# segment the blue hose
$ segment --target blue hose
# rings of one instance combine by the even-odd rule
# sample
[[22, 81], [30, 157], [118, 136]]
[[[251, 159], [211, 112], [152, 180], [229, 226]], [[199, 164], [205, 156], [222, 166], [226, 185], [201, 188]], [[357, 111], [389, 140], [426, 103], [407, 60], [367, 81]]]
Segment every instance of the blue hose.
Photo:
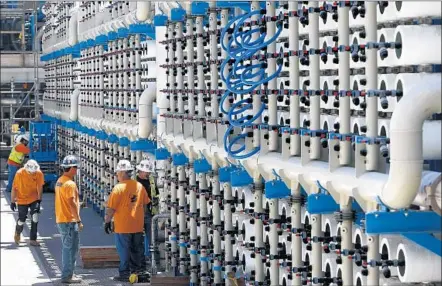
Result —
[[[266, 41], [266, 33], [261, 33], [259, 28], [251, 28], [246, 32], [244, 25], [245, 21], [253, 16], [262, 14], [259, 10], [232, 18], [221, 33], [221, 46], [228, 54], [221, 65], [221, 79], [226, 85], [226, 90], [222, 97], [220, 102], [221, 112], [227, 115], [230, 124], [224, 136], [224, 147], [229, 156], [236, 159], [245, 159], [256, 154], [260, 151], [260, 147], [256, 147], [252, 150], [244, 154], [246, 147], [245, 143], [240, 143], [240, 141], [246, 138], [247, 134], [243, 133], [230, 138], [230, 133], [238, 126], [243, 132], [245, 128], [250, 128], [255, 120], [261, 117], [266, 107], [265, 103], [261, 103], [261, 107], [257, 113], [251, 116], [249, 112], [253, 109], [252, 98], [242, 99], [233, 103], [229, 110], [225, 110], [223, 106], [225, 100], [236, 94], [241, 95], [250, 94], [264, 84], [276, 78], [282, 70], [283, 65], [282, 61], [278, 62], [278, 66], [276, 72], [270, 75], [266, 74], [265, 67], [261, 64], [244, 64], [244, 60], [249, 60], [255, 55], [260, 55], [260, 51], [278, 38], [282, 31], [282, 24], [277, 25], [277, 30], [274, 36]], [[223, 39], [225, 38], [228, 31], [234, 31], [226, 46]], [[231, 64], [231, 69], [226, 78], [224, 75], [224, 70], [228, 64]], [[254, 34], [259, 33], [259, 37], [255, 40], [252, 40]], [[241, 145], [236, 149], [232, 149], [235, 144]]]

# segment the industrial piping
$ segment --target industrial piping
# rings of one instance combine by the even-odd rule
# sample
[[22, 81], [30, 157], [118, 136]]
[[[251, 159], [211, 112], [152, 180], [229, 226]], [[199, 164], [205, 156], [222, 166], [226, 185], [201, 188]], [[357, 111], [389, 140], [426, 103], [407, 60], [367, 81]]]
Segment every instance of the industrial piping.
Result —
[[150, 23], [152, 19], [152, 5], [151, 1], [138, 1], [137, 3], [136, 18], [138, 21], [143, 22], [148, 21], [148, 23]]
[[70, 113], [69, 120], [73, 121], [77, 121], [78, 119], [78, 107], [79, 107], [78, 105], [80, 93], [80, 88], [79, 90], [78, 88], [74, 90], [71, 96], [70, 102], [71, 104], [71, 108]]
[[155, 253], [157, 245], [156, 246], [158, 239], [159, 235], [158, 234], [158, 223], [159, 219], [167, 219], [170, 217], [170, 213], [164, 213], [153, 216], [152, 221], [152, 231], [151, 235], [152, 239], [152, 249], [151, 266], [152, 270], [151, 274], [156, 274], [156, 262]]
[[139, 121], [138, 136], [145, 139], [149, 137], [153, 129], [153, 125], [152, 121], [153, 117], [153, 103], [156, 99], [156, 88], [155, 84], [150, 83], [148, 88], [144, 90], [139, 100]]
[[381, 198], [382, 202], [391, 208], [396, 209], [407, 208], [414, 200], [418, 191], [422, 176], [423, 164], [423, 122], [433, 114], [441, 112], [441, 81], [440, 81], [423, 86], [417, 86], [405, 97], [398, 103], [393, 114], [390, 125], [390, 137], [391, 141], [390, 146], [390, 174], [387, 182], [381, 193]]

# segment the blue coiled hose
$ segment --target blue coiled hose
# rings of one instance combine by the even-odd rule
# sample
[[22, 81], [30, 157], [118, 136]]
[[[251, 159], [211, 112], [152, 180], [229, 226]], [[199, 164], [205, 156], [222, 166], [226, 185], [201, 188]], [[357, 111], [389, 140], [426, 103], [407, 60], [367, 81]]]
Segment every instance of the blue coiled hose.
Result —
[[[242, 95], [251, 93], [262, 85], [276, 78], [281, 72], [283, 65], [282, 61], [278, 63], [277, 71], [271, 75], [265, 74], [265, 67], [261, 64], [244, 64], [244, 60], [248, 60], [255, 55], [259, 55], [260, 51], [278, 38], [283, 28], [281, 23], [277, 25], [277, 30], [274, 36], [266, 41], [266, 33], [261, 33], [259, 28], [252, 28], [248, 31], [244, 31], [244, 22], [253, 16], [262, 14], [260, 10], [234, 17], [221, 32], [221, 45], [228, 55], [221, 65], [221, 79], [226, 85], [226, 90], [221, 99], [220, 103], [221, 111], [228, 116], [229, 126], [224, 136], [224, 147], [229, 156], [236, 159], [245, 159], [256, 154], [261, 149], [257, 147], [247, 153], [242, 154], [246, 149], [245, 143], [239, 143], [239, 141], [246, 138], [247, 134], [243, 133], [234, 137], [229, 140], [229, 136], [235, 126], [243, 129], [252, 126], [252, 122], [261, 117], [266, 107], [265, 103], [261, 103], [261, 107], [257, 113], [251, 116], [248, 111], [253, 109], [252, 98], [243, 99], [235, 102], [229, 110], [225, 110], [223, 106], [225, 100], [234, 94]], [[232, 36], [226, 46], [223, 40], [228, 30], [233, 29]], [[233, 63], [227, 77], [224, 76], [224, 70], [229, 63]], [[259, 32], [259, 36], [256, 40], [252, 40], [252, 35]], [[242, 145], [233, 150], [233, 146], [238, 143]]]

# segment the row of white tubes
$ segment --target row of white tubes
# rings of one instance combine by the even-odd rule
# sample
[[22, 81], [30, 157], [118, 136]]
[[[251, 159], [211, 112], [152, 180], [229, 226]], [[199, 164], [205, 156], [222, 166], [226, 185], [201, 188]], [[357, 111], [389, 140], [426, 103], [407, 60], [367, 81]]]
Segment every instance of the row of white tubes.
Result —
[[[82, 70], [82, 75], [99, 72], [94, 75], [87, 75], [83, 82], [83, 86], [81, 98], [82, 107], [79, 116], [80, 122], [85, 121], [91, 118], [123, 123], [130, 127], [138, 124], [138, 102], [143, 86], [141, 81], [142, 75], [140, 71], [129, 73], [125, 70], [134, 68], [138, 70], [142, 69], [141, 55], [138, 51], [141, 47], [140, 35], [135, 35], [128, 38], [114, 40], [108, 43], [108, 52], [104, 51], [103, 46], [95, 46], [82, 51], [82, 56], [85, 61]], [[96, 139], [94, 136], [82, 135], [82, 139], [87, 143], [82, 145], [82, 154], [90, 159], [90, 161], [84, 160], [86, 174], [100, 182], [103, 193], [96, 189], [88, 194], [92, 202], [103, 210], [110, 190], [117, 182], [115, 171], [116, 165], [121, 158], [126, 158], [138, 163], [141, 159], [141, 153], [132, 151], [127, 147], [120, 146], [116, 143], [107, 143], [107, 155], [104, 151], [105, 141]], [[107, 110], [103, 108], [124, 108], [123, 111]], [[113, 130], [117, 135], [122, 136], [121, 130]], [[109, 72], [106, 80], [103, 74], [105, 71]], [[130, 93], [130, 89], [138, 90]], [[102, 56], [107, 56], [107, 62]], [[88, 93], [88, 89], [95, 90]], [[110, 134], [112, 130], [105, 130]], [[107, 90], [107, 98], [104, 97]], [[100, 146], [99, 151], [96, 147]]]
[[[177, 189], [172, 181], [171, 190], [172, 205], [171, 210], [171, 253], [177, 252], [179, 242], [175, 239], [186, 227], [182, 224], [185, 220], [185, 214], [179, 211], [179, 218], [175, 217], [177, 210], [173, 204], [178, 198], [180, 207], [185, 193], [180, 184]], [[366, 89], [378, 89], [377, 60], [377, 50], [367, 50]], [[378, 135], [378, 98], [367, 98], [367, 136], [374, 137]], [[339, 52], [339, 89], [350, 89], [350, 59], [348, 53]], [[349, 45], [349, 8], [338, 8], [339, 18], [338, 25], [339, 45]], [[377, 41], [376, 3], [366, 3], [367, 14], [366, 41]], [[350, 99], [340, 97], [339, 117], [341, 134], [350, 133]], [[322, 251], [320, 243], [313, 243], [311, 260], [313, 277], [322, 277]], [[310, 58], [310, 88], [314, 90], [320, 89], [319, 56], [313, 54]], [[310, 48], [319, 48], [318, 14], [310, 14], [309, 34]], [[315, 97], [311, 99], [310, 129], [321, 130], [319, 109], [320, 105], [319, 97]], [[352, 249], [352, 221], [347, 219], [342, 222], [342, 249]], [[290, 89], [299, 89], [299, 69], [297, 56], [291, 56], [290, 61]], [[297, 18], [290, 18], [289, 23], [290, 28], [289, 49], [296, 50], [299, 41], [298, 25]], [[344, 259], [342, 266], [342, 279], [344, 285], [352, 285], [354, 281], [352, 260]], [[290, 113], [290, 128], [300, 128], [299, 104], [298, 100], [291, 100]], [[301, 240], [295, 237], [292, 241], [293, 266], [302, 266]], [[379, 260], [379, 235], [371, 236], [367, 260]], [[277, 227], [274, 223], [270, 228], [270, 255], [278, 255], [278, 236]], [[279, 263], [276, 259], [270, 261], [270, 277], [271, 285], [278, 285], [280, 277]], [[276, 110], [277, 103], [275, 97], [269, 99], [269, 115], [269, 125], [277, 125], [279, 120]], [[258, 254], [255, 259], [255, 281], [263, 282], [265, 274], [261, 258]], [[341, 142], [341, 153], [340, 160], [342, 164], [350, 164], [350, 142]], [[255, 222], [255, 247], [263, 247], [262, 222], [258, 218]], [[175, 53], [169, 43], [169, 63], [174, 63], [175, 55], [177, 64], [183, 63], [183, 52], [179, 44]], [[311, 215], [312, 227], [312, 236], [321, 236], [321, 215]], [[379, 281], [379, 269], [374, 267], [369, 269], [366, 285], [377, 285]], [[178, 90], [182, 88], [184, 80], [178, 67], [177, 78], [170, 72], [168, 82], [173, 89], [176, 81]], [[205, 253], [201, 250], [201, 267], [199, 271], [202, 285], [204, 285], [205, 277], [208, 273]], [[294, 203], [292, 222], [295, 227], [301, 227], [300, 204]], [[255, 212], [262, 212], [262, 190], [258, 186], [254, 193], [255, 203]], [[318, 159], [320, 147], [318, 138], [311, 138], [311, 159]], [[177, 39], [182, 36], [182, 23], [168, 25], [168, 34], [172, 35], [175, 30]], [[207, 227], [201, 221], [200, 234], [200, 246], [207, 246]], [[184, 103], [178, 96], [178, 102], [170, 99], [170, 110], [178, 109], [178, 114], [184, 111]], [[278, 200], [270, 200], [270, 218], [278, 218]], [[199, 217], [207, 217], [206, 198], [200, 195], [200, 210]], [[202, 93], [199, 93], [197, 102], [198, 116], [206, 111]], [[202, 38], [197, 38], [197, 61], [201, 61], [203, 56]], [[269, 150], [277, 150], [277, 138], [275, 133], [270, 133]], [[217, 59], [217, 39], [211, 39], [211, 59]], [[299, 138], [291, 138], [293, 155], [299, 155]], [[275, 72], [276, 63], [274, 59], [268, 59], [267, 75]], [[214, 235], [214, 255], [218, 255], [220, 241], [216, 229]], [[267, 22], [267, 36], [272, 37], [275, 30], [275, 23]], [[177, 176], [179, 181], [183, 171], [181, 167], [172, 167], [172, 177]], [[194, 52], [192, 42], [187, 43], [188, 58], [192, 62]], [[267, 3], [267, 16], [275, 16], [274, 3]], [[202, 32], [202, 17], [197, 17], [195, 21], [197, 34]], [[190, 241], [194, 239], [191, 234], [196, 231], [194, 218], [190, 217]], [[221, 12], [221, 27], [227, 24], [227, 10]], [[369, 154], [374, 158], [379, 156], [375, 146], [369, 146]], [[216, 28], [215, 16], [209, 15], [209, 29]], [[189, 115], [195, 115], [194, 102], [189, 97]], [[276, 42], [267, 46], [267, 52], [271, 53], [276, 51]], [[192, 19], [186, 23], [188, 35], [192, 35]], [[214, 201], [213, 208], [214, 221], [220, 218]], [[219, 283], [221, 271], [214, 271], [214, 282]], [[277, 89], [276, 79], [269, 82], [268, 89]], [[178, 267], [177, 257], [171, 256], [171, 267]], [[189, 90], [193, 80], [193, 72], [189, 70], [188, 78]], [[197, 283], [199, 277], [191, 271], [191, 283]], [[229, 246], [226, 244], [226, 262], [231, 261]], [[204, 190], [207, 183], [204, 178], [200, 177], [200, 188]], [[293, 285], [301, 285], [300, 277], [295, 276], [292, 281]], [[211, 80], [217, 79], [216, 66], [211, 68], [212, 75]], [[203, 68], [200, 64], [197, 68], [199, 79], [203, 77]], [[371, 160], [372, 164], [366, 169], [376, 170], [377, 160]], [[296, 10], [297, 2], [289, 2], [289, 10]], [[197, 256], [191, 247], [191, 267]], [[260, 100], [254, 100], [254, 111], [259, 110]], [[252, 10], [259, 9], [259, 2], [252, 1]], [[184, 259], [187, 254], [180, 246], [180, 258]], [[203, 81], [199, 80], [197, 89], [204, 89], [205, 85]], [[347, 206], [341, 206], [342, 212], [352, 212]], [[228, 231], [229, 214], [225, 214], [226, 218], [225, 227]], [[317, 7], [318, 3], [311, 2], [310, 7]], [[212, 106], [212, 112], [217, 111], [217, 106]], [[210, 86], [217, 87], [217, 80]], [[192, 186], [192, 176], [190, 172], [190, 183]], [[192, 190], [190, 200], [192, 210]], [[183, 272], [183, 262], [179, 268]], [[180, 244], [184, 243], [180, 235]], [[255, 182], [256, 186], [260, 185], [260, 182]], [[229, 208], [225, 205], [226, 213]]]
[[110, 1], [88, 1], [88, 3], [81, 8], [80, 11], [81, 22], [79, 24], [79, 30], [81, 34], [84, 31], [88, 30], [92, 27], [95, 27], [118, 18], [124, 16], [133, 11], [137, 8], [137, 2], [133, 1], [111, 1], [114, 3], [110, 4]]
[[[68, 55], [49, 61], [49, 64], [58, 64], [66, 61], [66, 65], [55, 68], [47, 68], [46, 77], [54, 77], [53, 82], [56, 87], [61, 87], [60, 82], [68, 82], [69, 88], [74, 89], [74, 80], [77, 76], [81, 77], [81, 91], [79, 105], [78, 120], [84, 125], [89, 125], [90, 118], [100, 119], [104, 118], [110, 121], [126, 123], [128, 127], [137, 125], [139, 92], [126, 92], [133, 87], [140, 91], [144, 86], [140, 79], [147, 76], [147, 72], [138, 71], [128, 74], [123, 69], [133, 68], [138, 69], [142, 67], [150, 68], [155, 67], [149, 62], [142, 65], [140, 57], [151, 57], [155, 55], [155, 51], [146, 52], [147, 46], [142, 52], [134, 51], [142, 47], [139, 34], [126, 38], [108, 42], [109, 49], [105, 52], [102, 44], [81, 51], [81, 62], [76, 62], [77, 70], [70, 63], [72, 56]], [[129, 151], [129, 147], [122, 147], [115, 143], [107, 143], [107, 154], [104, 153], [105, 141], [99, 140], [93, 136], [81, 133], [59, 126], [59, 154], [64, 155], [77, 151], [83, 156], [82, 162], [84, 167], [83, 174], [96, 179], [98, 189], [89, 185], [84, 189], [84, 196], [103, 210], [108, 193], [113, 185], [118, 182], [114, 171], [120, 157], [130, 158], [134, 162], [139, 162], [142, 157], [140, 152]], [[69, 114], [72, 92], [66, 92], [55, 89], [45, 93], [45, 110], [59, 111], [55, 114]], [[111, 107], [131, 108], [137, 112], [123, 110], [118, 117], [114, 112], [104, 112], [104, 106]], [[114, 71], [106, 78], [102, 73], [106, 71]], [[105, 98], [104, 94], [109, 88], [108, 97]], [[111, 54], [119, 50], [126, 50], [128, 51]], [[154, 74], [155, 70], [149, 70], [149, 75]], [[82, 176], [83, 186], [85, 181], [89, 180]], [[107, 61], [102, 57], [109, 55]], [[107, 166], [108, 172], [101, 166]], [[123, 136], [118, 131], [117, 136]], [[66, 80], [60, 76], [67, 76]], [[74, 150], [79, 144], [80, 148]], [[103, 188], [105, 192], [99, 192]], [[121, 92], [117, 89], [125, 90]], [[89, 92], [88, 89], [94, 90]]]

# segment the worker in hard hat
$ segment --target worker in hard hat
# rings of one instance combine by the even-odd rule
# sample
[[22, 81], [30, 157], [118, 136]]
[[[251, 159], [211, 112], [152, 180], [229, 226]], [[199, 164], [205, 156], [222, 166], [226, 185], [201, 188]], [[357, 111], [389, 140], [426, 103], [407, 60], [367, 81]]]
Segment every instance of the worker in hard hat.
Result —
[[15, 140], [16, 144], [12, 149], [7, 162], [8, 168], [8, 183], [6, 191], [11, 193], [13, 184], [14, 178], [17, 172], [22, 166], [26, 155], [30, 154], [30, 150], [27, 146], [29, 143], [30, 139], [28, 134], [19, 134]]
[[73, 155], [68, 155], [63, 160], [61, 166], [63, 170], [63, 175], [57, 180], [55, 188], [55, 211], [57, 227], [61, 235], [62, 245], [62, 268], [61, 283], [81, 283], [81, 278], [74, 275], [74, 271], [77, 254], [79, 250], [79, 234], [83, 229], [83, 225], [80, 216], [80, 205], [78, 189], [74, 179], [77, 173], [79, 166], [79, 161], [77, 157]]
[[145, 234], [144, 243], [144, 253], [145, 259], [142, 260], [142, 266], [145, 270], [147, 266], [147, 260], [150, 260], [150, 247], [152, 231], [151, 226], [152, 216], [158, 213], [158, 199], [156, 187], [155, 178], [152, 173], [154, 172], [154, 164], [149, 160], [142, 160], [136, 167], [137, 171], [138, 169], [137, 181], [141, 183], [146, 190], [149, 198], [151, 202], [145, 209], [144, 225]]
[[21, 234], [29, 211], [31, 219], [30, 245], [35, 246], [41, 245], [37, 241], [37, 231], [38, 219], [40, 211], [44, 181], [44, 177], [37, 162], [34, 160], [28, 160], [25, 166], [17, 171], [13, 184], [11, 196], [11, 202], [10, 207], [12, 211], [18, 210], [19, 217], [17, 221], [14, 239], [16, 244], [20, 244]]
[[[113, 278], [117, 281], [128, 281], [131, 274], [136, 274], [144, 272], [142, 268], [143, 248], [144, 213], [146, 205], [150, 204], [150, 200], [145, 189], [142, 184], [131, 178], [133, 174], [134, 168], [128, 160], [120, 160], [116, 167], [117, 178], [119, 182], [113, 189], [108, 199], [105, 217], [105, 231], [108, 235], [112, 230], [115, 234], [116, 247], [120, 260], [119, 275]], [[114, 225], [111, 224], [113, 218]]]

